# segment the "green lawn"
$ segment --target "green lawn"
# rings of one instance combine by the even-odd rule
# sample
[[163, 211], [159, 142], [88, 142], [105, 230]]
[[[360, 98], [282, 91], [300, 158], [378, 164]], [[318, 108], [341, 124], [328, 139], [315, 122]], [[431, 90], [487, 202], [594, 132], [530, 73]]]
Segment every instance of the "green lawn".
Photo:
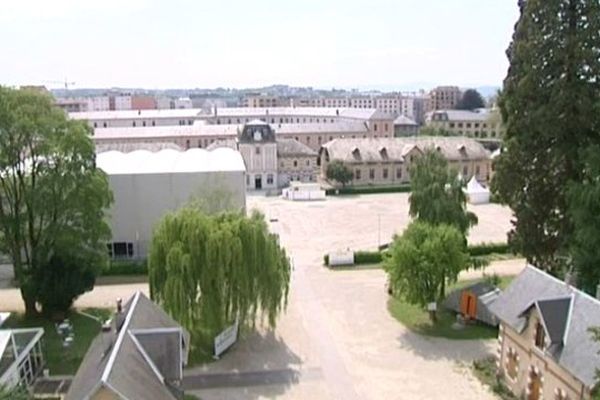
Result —
[[[41, 316], [30, 318], [25, 318], [23, 314], [14, 314], [3, 324], [3, 328], [13, 328], [44, 327], [43, 345], [44, 356], [51, 375], [71, 375], [75, 374], [92, 340], [99, 332], [101, 326], [99, 322], [89, 317], [83, 315], [75, 311], [71, 311], [68, 317], [73, 325], [74, 333], [75, 337], [74, 342], [70, 347], [64, 348], [62, 344], [62, 338], [56, 333], [55, 323]], [[84, 312], [104, 319], [112, 312], [106, 309], [86, 309]]]
[[[438, 321], [434, 325], [430, 320], [428, 312], [420, 306], [409, 304], [401, 299], [389, 296], [388, 304], [388, 309], [392, 316], [405, 326], [411, 330], [422, 335], [452, 339], [492, 339], [497, 337], [497, 329], [480, 323], [468, 325], [463, 329], [457, 330], [451, 327], [457, 321], [454, 313], [439, 306], [437, 315]], [[476, 282], [481, 281], [481, 279], [471, 280], [460, 281], [448, 288], [447, 293]], [[499, 287], [504, 289], [514, 277], [501, 277]]]

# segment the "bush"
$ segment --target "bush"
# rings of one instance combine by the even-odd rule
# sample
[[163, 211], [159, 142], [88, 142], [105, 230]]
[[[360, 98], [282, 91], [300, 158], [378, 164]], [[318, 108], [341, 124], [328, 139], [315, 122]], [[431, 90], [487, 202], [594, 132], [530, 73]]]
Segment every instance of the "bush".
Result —
[[358, 187], [349, 187], [334, 189], [330, 189], [326, 190], [326, 195], [334, 195], [338, 194], [341, 195], [364, 194], [387, 193], [401, 193], [410, 192], [410, 185], [403, 185], [399, 186], [380, 186]]
[[108, 267], [103, 270], [101, 274], [103, 276], [120, 276], [143, 275], [147, 275], [148, 273], [147, 264], [146, 260], [112, 260], [108, 265]]
[[354, 260], [355, 264], [376, 264], [381, 263], [383, 258], [381, 252], [377, 251], [358, 251], [354, 253]]
[[324, 258], [324, 265], [327, 266], [329, 265], [329, 255], [327, 254], [325, 254], [323, 258]]
[[470, 256], [474, 257], [487, 255], [495, 253], [498, 254], [507, 254], [511, 252], [509, 245], [506, 243], [483, 243], [481, 244], [473, 245], [469, 245], [468, 250]]

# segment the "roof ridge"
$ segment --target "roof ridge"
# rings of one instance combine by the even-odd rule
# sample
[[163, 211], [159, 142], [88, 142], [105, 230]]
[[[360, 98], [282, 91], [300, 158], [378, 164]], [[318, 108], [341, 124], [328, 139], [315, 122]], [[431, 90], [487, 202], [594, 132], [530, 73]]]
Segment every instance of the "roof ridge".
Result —
[[599, 306], [600, 306], [600, 300], [593, 296], [572, 285], [568, 284], [554, 276], [538, 268], [533, 265], [528, 263], [526, 266], [526, 269], [529, 269], [546, 277], [550, 278], [568, 289], [575, 291], [578, 294], [588, 298], [588, 300], [591, 300]]

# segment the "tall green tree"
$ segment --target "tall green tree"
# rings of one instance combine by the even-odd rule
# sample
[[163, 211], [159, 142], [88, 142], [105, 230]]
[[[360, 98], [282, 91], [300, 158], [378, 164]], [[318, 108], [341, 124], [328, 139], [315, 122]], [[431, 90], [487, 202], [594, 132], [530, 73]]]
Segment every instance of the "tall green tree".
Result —
[[393, 292], [402, 297], [409, 303], [424, 306], [430, 303], [444, 300], [446, 285], [456, 281], [459, 273], [469, 265], [469, 258], [465, 241], [463, 236], [457, 228], [446, 224], [433, 225], [428, 223], [416, 221], [410, 224], [401, 236], [395, 236], [389, 251], [389, 256], [385, 261], [385, 268], [389, 276], [389, 281]]
[[327, 165], [326, 172], [326, 177], [330, 180], [336, 181], [342, 184], [343, 187], [353, 179], [353, 173], [351, 169], [345, 164], [340, 160], [333, 160]]
[[210, 215], [196, 207], [191, 206], [165, 216], [157, 226], [153, 235], [148, 262], [151, 297], [191, 332], [194, 348], [206, 352], [212, 344], [213, 337], [237, 319], [242, 326], [247, 325], [254, 326], [258, 316], [266, 318], [271, 327], [275, 326], [277, 316], [286, 306], [291, 270], [290, 263], [284, 249], [279, 246], [277, 238], [269, 233], [263, 215], [257, 212], [248, 217], [240, 213], [225, 213]]
[[[105, 219], [105, 211], [113, 200], [106, 175], [95, 166], [95, 152], [90, 129], [85, 123], [69, 120], [62, 111], [54, 106], [50, 97], [30, 90], [17, 90], [0, 87], [0, 233], [2, 250], [10, 255], [24, 302], [27, 315], [37, 313], [36, 302], [43, 302], [45, 297], [40, 297], [41, 283], [46, 272], [44, 268], [51, 268], [58, 256], [64, 260], [62, 253], [77, 254], [78, 259], [101, 264], [107, 260], [106, 243], [110, 236], [110, 229]], [[73, 272], [73, 267], [62, 270], [69, 274]], [[82, 291], [90, 286], [83, 284]]]
[[564, 269], [564, 255], [568, 250], [573, 230], [573, 223], [567, 212], [566, 182], [580, 182], [582, 177], [581, 150], [600, 141], [600, 3], [596, 0], [566, 0], [562, 1], [520, 0], [521, 15], [516, 25], [513, 40], [507, 51], [510, 66], [499, 103], [506, 128], [504, 152], [496, 159], [496, 172], [492, 187], [501, 201], [511, 207], [515, 216], [509, 240], [515, 250], [539, 267], [557, 275]]
[[570, 249], [578, 281], [578, 286], [583, 290], [595, 295], [596, 287], [600, 282], [600, 159], [600, 146], [594, 146], [583, 153], [585, 164], [582, 182], [574, 182], [570, 185], [568, 194], [569, 214], [574, 226], [574, 232]]
[[463, 94], [461, 98], [456, 106], [456, 109], [463, 110], [474, 110], [480, 108], [485, 108], [485, 102], [483, 98], [479, 92], [475, 89], [467, 89]]
[[410, 206], [409, 211], [410, 215], [420, 221], [436, 225], [441, 224], [446, 224], [454, 226], [465, 236], [471, 226], [477, 224], [477, 216], [473, 213], [466, 210], [466, 196], [463, 190], [464, 182], [458, 178], [458, 172], [450, 168], [446, 159], [438, 152], [434, 150], [427, 150], [422, 156], [415, 159], [409, 170], [411, 178], [411, 193], [409, 197]]

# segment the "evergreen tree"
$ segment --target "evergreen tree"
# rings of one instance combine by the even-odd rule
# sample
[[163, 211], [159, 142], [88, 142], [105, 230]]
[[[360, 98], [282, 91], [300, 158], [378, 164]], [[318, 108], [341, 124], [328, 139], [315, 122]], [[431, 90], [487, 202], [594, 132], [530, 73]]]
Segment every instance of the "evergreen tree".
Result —
[[165, 310], [191, 332], [195, 351], [210, 352], [213, 338], [237, 319], [241, 325], [254, 326], [258, 317], [266, 317], [270, 327], [275, 327], [276, 318], [286, 305], [291, 271], [289, 259], [275, 237], [269, 233], [263, 215], [255, 211], [250, 217], [237, 213], [207, 214], [197, 207], [187, 207], [164, 217], [157, 226], [153, 235], [148, 262], [151, 297], [163, 306]]
[[477, 90], [473, 89], [467, 89], [463, 94], [461, 98], [456, 106], [456, 109], [463, 110], [474, 110], [480, 108], [485, 108], [485, 102], [482, 96]]
[[521, 16], [516, 25], [513, 41], [507, 51], [510, 65], [499, 104], [507, 128], [504, 151], [496, 161], [493, 189], [502, 202], [510, 206], [515, 214], [514, 226], [509, 235], [509, 241], [516, 250], [537, 266], [558, 275], [564, 267], [562, 254], [567, 250], [573, 230], [573, 224], [567, 212], [566, 185], [569, 181], [581, 182], [582, 168], [579, 156], [581, 150], [600, 141], [600, 62], [598, 58], [600, 51], [600, 3], [596, 0], [566, 0], [562, 1], [520, 0]]
[[569, 214], [574, 224], [574, 232], [571, 251], [578, 281], [578, 286], [589, 293], [595, 295], [596, 287], [600, 282], [600, 160], [600, 146], [594, 146], [587, 150], [584, 159], [586, 163], [582, 182], [571, 183], [568, 194]]

